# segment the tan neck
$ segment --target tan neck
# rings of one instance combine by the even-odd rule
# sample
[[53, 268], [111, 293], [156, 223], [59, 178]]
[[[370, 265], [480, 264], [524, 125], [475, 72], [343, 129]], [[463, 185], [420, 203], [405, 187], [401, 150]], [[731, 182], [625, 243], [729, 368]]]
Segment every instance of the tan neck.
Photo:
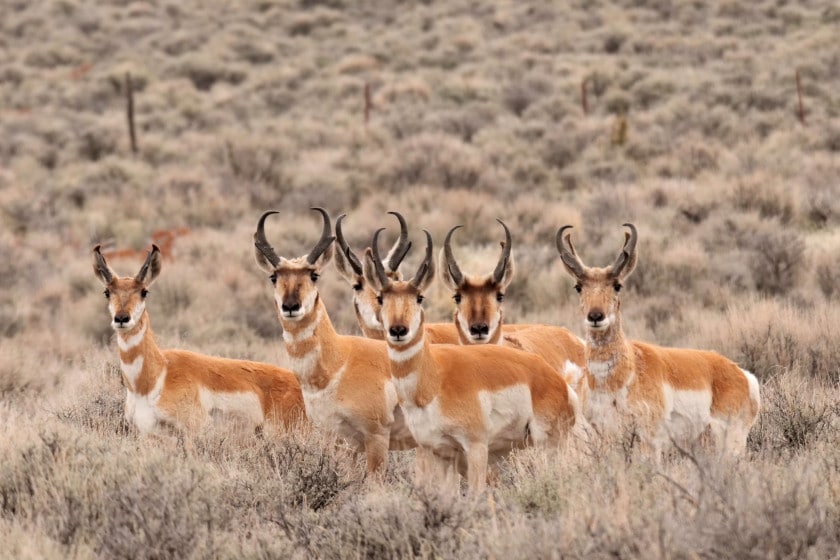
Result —
[[394, 346], [389, 340], [388, 351], [391, 367], [391, 374], [397, 388], [398, 394], [402, 402], [412, 403], [416, 406], [426, 406], [439, 394], [441, 385], [440, 374], [432, 357], [430, 344], [425, 335], [424, 326], [422, 322], [415, 336], [411, 343], [400, 346]]
[[280, 320], [284, 330], [283, 337], [292, 368], [302, 385], [317, 389], [324, 389], [333, 377], [347, 361], [343, 351], [344, 346], [331, 321], [322, 300], [319, 298], [311, 313], [299, 321], [289, 321], [281, 316]]
[[165, 367], [165, 359], [154, 338], [150, 323], [148, 312], [144, 311], [136, 326], [128, 332], [117, 331], [117, 338], [121, 370], [126, 387], [132, 392], [142, 395], [148, 394], [154, 387]]
[[620, 314], [616, 314], [615, 321], [606, 330], [598, 331], [587, 328], [585, 353], [587, 373], [591, 387], [612, 390], [617, 390], [632, 381], [635, 361], [631, 346], [626, 340], [622, 329]]

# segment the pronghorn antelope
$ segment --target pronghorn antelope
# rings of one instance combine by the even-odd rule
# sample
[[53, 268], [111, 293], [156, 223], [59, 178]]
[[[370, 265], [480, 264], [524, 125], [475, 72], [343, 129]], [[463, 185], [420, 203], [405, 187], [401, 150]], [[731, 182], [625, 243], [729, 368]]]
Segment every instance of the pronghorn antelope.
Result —
[[143, 434], [151, 432], [159, 423], [173, 425], [177, 430], [193, 432], [208, 421], [210, 412], [217, 411], [240, 416], [260, 429], [264, 424], [290, 426], [303, 417], [304, 409], [299, 383], [291, 372], [272, 365], [249, 361], [218, 358], [181, 350], [159, 348], [152, 331], [146, 301], [149, 290], [161, 271], [161, 253], [157, 245], [153, 245], [137, 275], [133, 277], [119, 277], [109, 266], [98, 245], [93, 250], [95, 275], [102, 283], [118, 345], [122, 377], [126, 388], [125, 417]]
[[267, 240], [264, 229], [266, 218], [277, 211], [267, 211], [260, 217], [254, 237], [257, 264], [268, 274], [274, 286], [274, 300], [279, 320], [284, 330], [283, 337], [291, 365], [300, 382], [308, 418], [319, 428], [344, 438], [360, 452], [364, 450], [368, 473], [387, 469], [388, 449], [413, 449], [416, 445], [405, 424], [398, 402], [396, 389], [391, 381], [386, 345], [381, 341], [337, 334], [318, 291], [317, 282], [322, 269], [332, 256], [331, 222], [328, 213], [322, 208], [312, 208], [321, 214], [324, 223], [321, 238], [308, 255], [292, 259], [279, 257]]
[[[380, 305], [377, 300], [377, 294], [364, 278], [362, 264], [347, 243], [342, 230], [342, 222], [346, 215], [341, 214], [335, 224], [337, 248], [335, 260], [336, 267], [342, 276], [353, 288], [353, 305], [360, 328], [366, 337], [379, 340], [385, 340], [385, 332], [377, 317]], [[403, 280], [399, 267], [411, 246], [408, 236], [407, 225], [403, 216], [399, 212], [391, 211], [387, 213], [396, 216], [400, 224], [400, 236], [384, 259], [383, 266], [390, 280]], [[430, 342], [434, 344], [444, 343], [458, 344], [460, 339], [457, 327], [451, 323], [426, 323], [425, 328]], [[506, 332], [520, 330], [518, 324], [505, 327]]]
[[717, 353], [697, 350], [664, 348], [641, 342], [626, 340], [621, 325], [619, 293], [623, 282], [633, 271], [637, 262], [637, 229], [631, 224], [623, 224], [631, 231], [626, 234], [624, 247], [614, 262], [606, 268], [587, 268], [577, 256], [569, 234], [563, 234], [571, 225], [560, 228], [555, 239], [565, 269], [576, 281], [575, 289], [579, 292], [586, 333], [586, 370], [590, 391], [584, 414], [598, 431], [615, 432], [631, 424], [640, 429], [643, 440], [659, 461], [662, 446], [670, 441], [692, 443], [709, 436], [717, 450], [738, 453], [744, 451], [749, 431], [756, 419], [760, 405], [759, 385], [756, 377]]
[[380, 319], [386, 332], [391, 374], [407, 424], [419, 446], [430, 452], [434, 471], [445, 471], [450, 482], [455, 479], [453, 467], [466, 476], [471, 492], [481, 493], [486, 485], [488, 462], [496, 460], [515, 448], [529, 445], [563, 443], [577, 420], [579, 406], [575, 393], [555, 371], [539, 356], [500, 346], [459, 346], [447, 344], [431, 345], [424, 327], [423, 294], [435, 277], [431, 235], [426, 231], [427, 245], [425, 258], [411, 281], [396, 281], [389, 277], [379, 256], [378, 244], [379, 229], [365, 253], [364, 277], [377, 292], [380, 302]]
[[[353, 287], [353, 305], [360, 329], [368, 339], [385, 340], [385, 333], [378, 319], [379, 304], [377, 300], [377, 294], [364, 278], [362, 265], [345, 240], [342, 229], [342, 222], [347, 214], [343, 214], [337, 218], [335, 226], [337, 249], [335, 259], [335, 265], [340, 274]], [[396, 216], [400, 224], [400, 233], [399, 237], [385, 258], [384, 265], [387, 274], [391, 280], [402, 280], [402, 275], [398, 268], [411, 246], [408, 236], [407, 225], [401, 214], [392, 211], [388, 213]], [[451, 323], [430, 323], [425, 326], [430, 342], [458, 344], [458, 332]]]
[[584, 404], [588, 393], [583, 373], [584, 357], [584, 342], [565, 328], [549, 325], [516, 325], [514, 330], [503, 324], [503, 302], [506, 290], [514, 275], [511, 233], [503, 221], [497, 219], [506, 233], [499, 260], [493, 272], [483, 276], [464, 275], [456, 262], [451, 245], [452, 234], [462, 226], [452, 227], [447, 234], [440, 254], [441, 276], [445, 285], [452, 291], [455, 304], [454, 321], [461, 344], [499, 344], [519, 349], [539, 355], [555, 368], [574, 389]]

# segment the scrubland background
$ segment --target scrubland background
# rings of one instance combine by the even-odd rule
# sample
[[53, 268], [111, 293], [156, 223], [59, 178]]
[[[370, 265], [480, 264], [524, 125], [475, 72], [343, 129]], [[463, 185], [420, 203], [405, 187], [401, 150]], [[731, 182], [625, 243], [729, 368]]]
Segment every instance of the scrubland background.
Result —
[[[0, 556], [20, 558], [467, 557], [828, 558], [840, 549], [840, 64], [840, 8], [832, 1], [683, 2], [664, 0], [521, 2], [181, 1], [107, 2], [3, 0], [0, 4], [0, 412]], [[518, 273], [505, 302], [508, 320], [562, 324], [582, 335], [573, 285], [559, 266], [553, 235], [562, 224], [573, 224], [576, 246], [587, 264], [609, 264], [621, 246], [623, 221], [638, 225], [640, 262], [623, 295], [625, 330], [636, 339], [719, 351], [757, 374], [765, 404], [743, 461], [725, 465], [688, 451], [656, 467], [637, 455], [630, 442], [569, 457], [533, 450], [507, 461], [496, 487], [479, 501], [449, 499], [410, 488], [411, 454], [395, 454], [385, 482], [361, 482], [362, 471], [346, 455], [310, 433], [260, 441], [233, 437], [220, 422], [201, 435], [188, 455], [164, 441], [139, 439], [121, 420], [122, 389], [105, 301], [91, 272], [90, 249], [98, 241], [143, 251], [155, 230], [188, 227], [148, 299], [158, 342], [226, 356], [279, 361], [282, 345], [267, 280], [253, 262], [251, 234], [263, 209], [281, 210], [266, 229], [279, 254], [298, 257], [314, 244], [321, 229], [312, 205], [348, 213], [344, 231], [358, 251], [378, 225], [396, 229], [390, 208], [407, 216], [417, 245], [421, 226], [430, 229], [439, 245], [449, 226], [462, 223], [454, 247], [463, 270], [484, 273], [496, 265], [501, 217], [511, 227]], [[330, 266], [323, 275], [322, 295], [340, 332], [356, 332], [348, 288]], [[124, 97], [126, 71], [134, 80], [139, 153], [129, 151]], [[438, 289], [427, 301], [431, 320], [448, 320], [453, 307], [449, 295]], [[112, 262], [121, 274], [134, 274], [142, 261], [138, 258]], [[800, 74], [806, 119], [799, 121], [795, 71]], [[364, 84], [370, 84], [372, 111], [364, 124]], [[585, 80], [589, 114], [581, 108], [581, 85]]]

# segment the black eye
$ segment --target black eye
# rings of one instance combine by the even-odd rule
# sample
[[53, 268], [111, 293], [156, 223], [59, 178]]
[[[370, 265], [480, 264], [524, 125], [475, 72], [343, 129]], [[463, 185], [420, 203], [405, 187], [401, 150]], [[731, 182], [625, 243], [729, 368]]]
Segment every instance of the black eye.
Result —
[[456, 293], [453, 297], [454, 300], [456, 304], [460, 304], [461, 303], [461, 299], [462, 297], [460, 293]]
[[317, 282], [318, 278], [319, 278], [319, 274], [313, 271], [313, 272], [310, 273], [310, 277], [312, 281], [313, 282]]
[[352, 287], [354, 291], [362, 291], [363, 287], [361, 282], [355, 283]]
[[276, 284], [277, 280], [277, 277], [276, 273], [269, 275], [269, 278], [272, 284]]
[[575, 290], [579, 293], [581, 293], [582, 289], [582, 285], [580, 284], [576, 284], [574, 287]]
[[504, 294], [500, 292], [499, 294], [498, 292], [496, 298], [497, 302], [502, 302], [504, 299]]
[[383, 299], [381, 294], [379, 295], [378, 295], [376, 299], [377, 299], [378, 304], [381, 305], [383, 304]]
[[148, 294], [148, 290], [144, 288], [143, 290], [142, 288], [140, 293], [142, 298], [146, 298], [146, 297]]
[[109, 299], [110, 297], [110, 290], [106, 289], [104, 291], [104, 295], [106, 299]]
[[621, 284], [617, 283], [614, 286], [615, 291], [618, 292], [621, 290], [622, 286]]
[[417, 297], [417, 302], [418, 304], [422, 304], [424, 300], [424, 296], [421, 294], [420, 293]]

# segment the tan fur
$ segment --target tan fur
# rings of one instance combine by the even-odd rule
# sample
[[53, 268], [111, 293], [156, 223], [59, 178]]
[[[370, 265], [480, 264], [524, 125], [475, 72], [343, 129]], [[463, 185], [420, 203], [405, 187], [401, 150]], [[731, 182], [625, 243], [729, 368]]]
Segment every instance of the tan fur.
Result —
[[[687, 432], [694, 443], [711, 427], [715, 444], [719, 449], [734, 453], [743, 453], [749, 431], [756, 419], [760, 403], [756, 378], [720, 354], [708, 351], [665, 348], [641, 342], [626, 340], [621, 326], [620, 297], [621, 282], [631, 274], [637, 262], [635, 247], [625, 248], [624, 264], [614, 273], [613, 266], [605, 268], [590, 268], [581, 264], [567, 237], [568, 249], [563, 261], [566, 271], [576, 279], [580, 294], [581, 312], [587, 327], [586, 372], [592, 402], [611, 403], [624, 426], [634, 422], [641, 429], [642, 435], [658, 460], [660, 447], [673, 438], [672, 430], [676, 420], [690, 418], [682, 423], [692, 428]], [[590, 407], [584, 407], [587, 418], [597, 429], [614, 431], [622, 427], [611, 425], [604, 408], [595, 411]]]
[[[567, 373], [567, 361], [582, 369], [584, 365], [584, 343], [566, 328], [551, 325], [531, 324], [508, 325], [504, 323], [503, 296], [513, 275], [512, 271], [499, 283], [495, 282], [490, 274], [483, 277], [476, 277], [464, 274], [462, 283], [456, 284], [443, 266], [441, 273], [445, 283], [452, 291], [456, 304], [453, 325], [457, 331], [459, 343], [464, 345], [485, 344], [501, 344], [539, 355], [547, 361], [574, 389], [583, 404], [587, 401], [588, 387], [582, 375], [575, 378]], [[490, 325], [494, 323], [500, 325], [487, 338], [477, 339], [465, 329], [465, 325], [485, 324]]]
[[[417, 447], [406, 427], [392, 387], [385, 342], [351, 336], [339, 335], [335, 330], [318, 292], [317, 283], [312, 274], [319, 274], [332, 255], [328, 250], [312, 265], [303, 258], [281, 259], [276, 267], [257, 253], [257, 261], [260, 267], [275, 278], [275, 304], [280, 322], [284, 329], [285, 347], [303, 390], [309, 417], [318, 427], [343, 438], [365, 456], [368, 473], [383, 472], [388, 468], [388, 449], [401, 450]], [[307, 301], [313, 298], [315, 302], [311, 309], [304, 310], [299, 318], [285, 314], [278, 302]], [[332, 385], [340, 371], [341, 376], [333, 390]], [[327, 421], [326, 426], [317, 420]]]
[[[177, 428], [194, 431], [207, 422], [210, 411], [202, 403], [200, 392], [206, 390], [220, 397], [253, 394], [262, 410], [240, 411], [249, 417], [260, 418], [270, 425], [288, 428], [305, 418], [300, 386], [292, 373], [276, 366], [250, 361], [213, 357], [183, 350], [161, 350], [158, 346], [151, 328], [148, 311], [144, 310], [135, 325], [129, 329], [115, 329], [120, 342], [119, 354], [122, 364], [133, 364], [142, 359], [142, 367], [132, 380], [123, 373], [123, 380], [127, 390], [126, 411], [127, 417], [132, 402], [139, 398], [152, 399], [158, 421], [174, 424]], [[147, 289], [154, 280], [154, 276], [145, 282], [111, 273], [111, 278], [105, 278], [97, 270], [95, 264], [95, 272], [109, 293], [109, 306], [119, 313], [131, 314], [145, 304], [142, 290]], [[153, 395], [161, 375], [165, 375], [159, 396]], [[137, 338], [142, 331], [144, 333], [135, 346], [122, 349], [127, 343]]]
[[[434, 275], [429, 273], [426, 284], [415, 286], [409, 282], [397, 281], [381, 288], [383, 303], [380, 314], [391, 352], [398, 356], [421, 344], [419, 351], [411, 357], [391, 360], [391, 374], [399, 391], [406, 420], [419, 445], [433, 454], [439, 472], [456, 468], [467, 477], [471, 492], [482, 492], [486, 484], [488, 463], [497, 460], [514, 448], [537, 444], [557, 445], [565, 441], [576, 421], [578, 410], [577, 399], [562, 378], [539, 356], [500, 346], [431, 345], [424, 327], [423, 310], [417, 300]], [[515, 406], [504, 399], [505, 391], [524, 392], [529, 406]], [[396, 327], [407, 327], [406, 342], [392, 335]], [[366, 261], [365, 277], [375, 282], [371, 275]], [[365, 256], [368, 262], [373, 258], [369, 249]]]

